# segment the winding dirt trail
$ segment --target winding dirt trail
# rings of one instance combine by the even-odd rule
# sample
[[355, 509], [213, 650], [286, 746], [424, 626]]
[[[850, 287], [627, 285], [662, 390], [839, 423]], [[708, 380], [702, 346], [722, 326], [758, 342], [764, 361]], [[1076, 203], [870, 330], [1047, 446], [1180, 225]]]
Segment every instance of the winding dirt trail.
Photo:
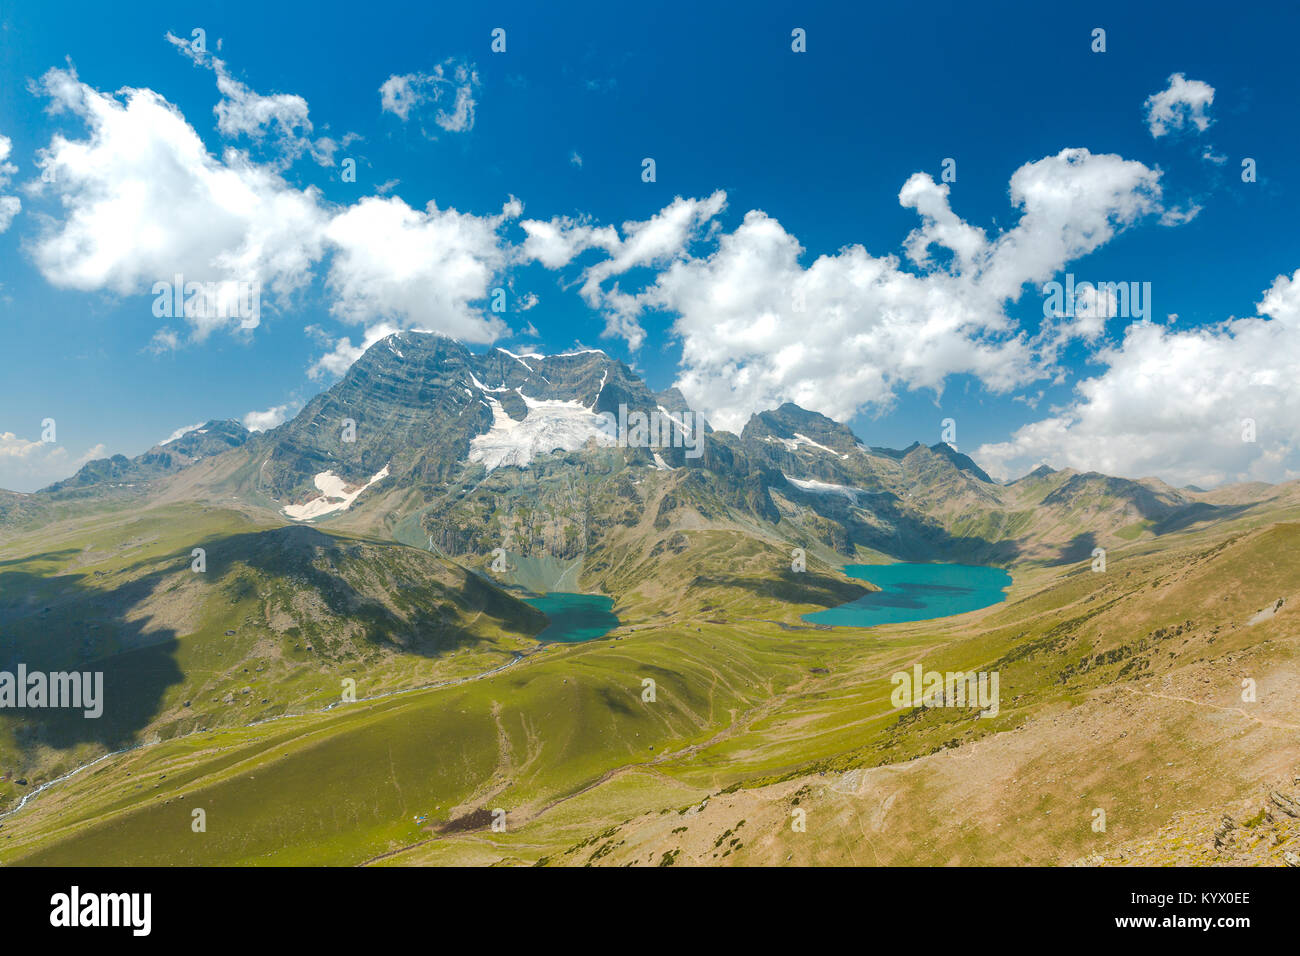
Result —
[[[249, 729], [289, 718], [304, 717], [328, 712], [340, 706], [361, 704], [401, 695], [450, 687], [482, 679], [499, 673], [533, 655], [512, 651], [512, 657], [509, 661], [482, 672], [411, 688], [405, 688], [359, 698], [354, 701], [337, 701], [322, 708], [294, 713], [287, 713], [236, 726], [216, 728], [218, 732]], [[162, 740], [138, 744], [102, 755], [37, 787], [22, 797], [15, 807], [0, 814], [0, 821], [18, 813], [31, 801], [41, 793], [110, 758], [214, 731], [200, 730]]]
[[1223, 706], [1190, 698], [1125, 688], [1134, 694], [1171, 701], [1186, 703], [1222, 712], [1235, 713], [1248, 720], [1253, 721], [1261, 725], [1278, 729], [1300, 730], [1300, 724], [1250, 714], [1244, 708]]

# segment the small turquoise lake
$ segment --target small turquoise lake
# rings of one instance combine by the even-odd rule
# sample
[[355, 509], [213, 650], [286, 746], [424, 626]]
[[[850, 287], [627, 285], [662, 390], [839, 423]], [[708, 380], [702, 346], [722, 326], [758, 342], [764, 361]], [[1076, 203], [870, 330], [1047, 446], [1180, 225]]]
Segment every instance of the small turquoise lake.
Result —
[[524, 599], [528, 603], [549, 617], [549, 625], [535, 638], [540, 642], [574, 643], [592, 640], [603, 636], [620, 624], [619, 620], [612, 611], [613, 599], [608, 596], [560, 592], [552, 592], [543, 596]]
[[883, 624], [927, 620], [960, 614], [990, 606], [1006, 599], [1005, 589], [1013, 582], [1010, 574], [999, 568], [953, 564], [926, 564], [897, 563], [884, 565], [848, 565], [843, 572], [851, 577], [867, 581], [881, 589], [844, 605], [803, 615], [802, 620], [815, 624], [850, 627], [869, 627]]

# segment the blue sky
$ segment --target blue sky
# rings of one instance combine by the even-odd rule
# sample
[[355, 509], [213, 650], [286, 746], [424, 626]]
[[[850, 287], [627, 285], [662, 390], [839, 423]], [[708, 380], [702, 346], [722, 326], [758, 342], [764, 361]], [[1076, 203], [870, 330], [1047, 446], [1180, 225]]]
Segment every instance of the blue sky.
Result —
[[[695, 405], [725, 425], [787, 398], [848, 421], [870, 445], [939, 441], [941, 419], [956, 419], [957, 444], [996, 474], [1015, 476], [1040, 462], [1188, 483], [1300, 478], [1297, 378], [1300, 251], [1292, 221], [1300, 175], [1290, 43], [1300, 19], [1287, 5], [1188, 6], [972, 4], [852, 10], [829, 4], [749, 4], [743, 13], [694, 2], [616, 9], [607, 4], [387, 5], [381, 15], [355, 4], [133, 4], [129, 10], [72, 3], [5, 7], [0, 17], [0, 193], [21, 203], [0, 237], [0, 313], [6, 362], [0, 384], [0, 487], [29, 491], [69, 473], [88, 456], [140, 452], [180, 427], [219, 417], [271, 424], [335, 380], [362, 342], [392, 328], [432, 328], [521, 352], [596, 346], [634, 365], [655, 388], [679, 382]], [[155, 316], [153, 284], [179, 273], [194, 281], [263, 283], [257, 327]], [[1150, 315], [1044, 321], [1042, 283], [1069, 273], [1080, 280], [1151, 283]], [[44, 418], [57, 421], [57, 443], [39, 443]], [[489, 310], [494, 288], [506, 288], [504, 314]], [[806, 52], [792, 51], [792, 29], [806, 30]], [[1243, 419], [1256, 421], [1257, 441], [1241, 441]], [[1241, 181], [1245, 157], [1256, 160], [1256, 181]], [[493, 29], [505, 29], [505, 52], [491, 50]], [[655, 159], [655, 182], [642, 181], [644, 158]], [[1105, 29], [1106, 52], [1092, 51], [1096, 27]], [[956, 181], [942, 180], [944, 159], [955, 159]]]

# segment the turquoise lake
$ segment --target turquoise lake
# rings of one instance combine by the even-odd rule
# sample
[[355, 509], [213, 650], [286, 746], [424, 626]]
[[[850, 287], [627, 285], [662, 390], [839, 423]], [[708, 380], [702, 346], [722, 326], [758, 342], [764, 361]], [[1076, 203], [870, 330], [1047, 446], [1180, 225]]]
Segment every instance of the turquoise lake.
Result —
[[536, 638], [540, 642], [553, 642], [574, 643], [592, 640], [603, 636], [620, 624], [619, 619], [612, 613], [613, 599], [608, 596], [560, 592], [552, 592], [540, 597], [525, 599], [527, 603], [546, 614], [550, 623]]
[[867, 581], [881, 589], [844, 605], [804, 615], [802, 619], [810, 623], [833, 626], [868, 627], [882, 624], [927, 620], [969, 612], [1006, 600], [1005, 590], [1012, 582], [1011, 575], [999, 568], [953, 564], [923, 564], [897, 563], [885, 565], [849, 565], [843, 569], [848, 576]]

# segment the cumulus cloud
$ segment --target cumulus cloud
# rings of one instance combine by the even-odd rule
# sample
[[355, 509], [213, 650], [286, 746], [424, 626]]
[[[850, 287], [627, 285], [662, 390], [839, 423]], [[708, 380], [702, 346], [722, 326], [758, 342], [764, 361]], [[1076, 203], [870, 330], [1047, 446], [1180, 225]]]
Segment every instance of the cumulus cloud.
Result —
[[619, 244], [618, 231], [613, 226], [595, 227], [589, 220], [566, 217], [557, 217], [549, 221], [537, 220], [523, 220], [520, 224], [526, 237], [518, 253], [522, 261], [538, 261], [548, 269], [555, 270], [565, 267], [579, 254], [589, 248], [602, 248], [609, 252]]
[[[639, 316], [650, 309], [677, 315], [672, 332], [682, 340], [682, 370], [676, 384], [718, 427], [739, 429], [753, 412], [790, 401], [844, 420], [869, 407], [887, 409], [899, 389], [941, 388], [949, 375], [972, 374], [994, 391], [1005, 391], [1046, 375], [1063, 337], [1097, 338], [1096, 315], [1088, 311], [1074, 323], [1031, 339], [1004, 311], [1028, 285], [1039, 285], [1141, 218], [1162, 212], [1159, 172], [1117, 156], [1070, 149], [1020, 167], [1010, 179], [1010, 199], [1021, 214], [1016, 226], [992, 238], [951, 210], [948, 186], [920, 173], [909, 178], [898, 194], [901, 205], [917, 210], [921, 223], [902, 243], [913, 272], [896, 256], [875, 257], [858, 244], [801, 265], [803, 247], [776, 219], [752, 209], [734, 231], [725, 232], [711, 222], [726, 202], [721, 192], [704, 201], [679, 199], [647, 223], [625, 224], [622, 237], [582, 221], [525, 222], [524, 254], [556, 269], [589, 247], [604, 249], [609, 257], [585, 269], [583, 294], [606, 309], [608, 329], [640, 344]], [[664, 264], [651, 283], [636, 293], [603, 284], [637, 265]], [[691, 254], [693, 241], [710, 240], [706, 254]]]
[[472, 129], [475, 120], [476, 96], [480, 82], [474, 65], [452, 58], [437, 65], [428, 73], [420, 72], [390, 76], [380, 87], [381, 111], [394, 114], [405, 123], [412, 115], [421, 113], [426, 105], [438, 105], [432, 121], [447, 132], [464, 132]]
[[1192, 203], [1185, 207], [1177, 207], [1166, 210], [1162, 215], [1160, 221], [1162, 225], [1171, 226], [1183, 225], [1193, 220], [1203, 210], [1199, 204]]
[[179, 349], [181, 344], [181, 339], [179, 333], [167, 325], [156, 330], [149, 343], [143, 350], [155, 355], [160, 355]]
[[[1300, 421], [1293, 411], [1300, 406], [1300, 273], [1278, 277], [1257, 305], [1259, 316], [1229, 319], [1217, 325], [1182, 331], [1145, 321], [1129, 327], [1120, 346], [1101, 350], [1096, 358], [1107, 367], [1103, 373], [1078, 384], [1076, 401], [1046, 418], [1019, 428], [1009, 441], [984, 445], [975, 456], [991, 473], [1005, 478], [1023, 474], [1039, 463], [1133, 477], [1156, 476], [1176, 485], [1213, 486], [1227, 481], [1250, 480], [1278, 481], [1300, 478]], [[1254, 440], [1250, 442], [1247, 421], [1253, 422]]]
[[[63, 216], [49, 217], [29, 251], [44, 277], [54, 285], [87, 291], [106, 290], [122, 295], [157, 293], [156, 283], [211, 283], [222, 297], [256, 284], [280, 300], [310, 286], [323, 262], [334, 315], [351, 324], [430, 328], [474, 343], [488, 343], [508, 331], [502, 321], [472, 306], [489, 293], [494, 275], [507, 265], [507, 244], [499, 231], [523, 209], [512, 197], [497, 215], [477, 216], [429, 204], [421, 212], [397, 198], [368, 197], [346, 207], [327, 204], [318, 190], [292, 188], [274, 167], [254, 162], [246, 153], [231, 147], [217, 160], [176, 108], [150, 89], [127, 89], [110, 96], [87, 86], [71, 68], [50, 70], [35, 88], [50, 98], [51, 112], [71, 112], [86, 123], [88, 137], [77, 141], [56, 133], [38, 161], [53, 174], [32, 187], [34, 194], [52, 196], [62, 204]], [[201, 341], [216, 329], [249, 328], [245, 318], [217, 308], [161, 313], [188, 322], [192, 341]], [[266, 126], [257, 109], [241, 113], [231, 106], [222, 114], [230, 131], [248, 131]], [[158, 354], [179, 347], [181, 335], [169, 325], [159, 327], [147, 349]], [[324, 368], [337, 366], [350, 351], [342, 339]], [[288, 110], [286, 124], [299, 114], [296, 107]]]
[[1151, 136], [1158, 138], [1174, 131], [1180, 131], [1190, 125], [1195, 127], [1198, 132], [1204, 132], [1212, 122], [1206, 112], [1214, 101], [1215, 89], [1201, 80], [1188, 80], [1183, 73], [1174, 73], [1169, 78], [1167, 88], [1149, 96], [1144, 103], [1146, 120]]
[[[512, 264], [534, 261], [557, 271], [588, 255], [579, 278], [582, 300], [604, 315], [607, 336], [622, 336], [634, 350], [645, 341], [641, 319], [650, 310], [669, 313], [683, 352], [678, 387], [720, 427], [739, 428], [752, 412], [790, 400], [841, 419], [890, 406], [900, 389], [942, 389], [950, 375], [971, 374], [993, 391], [1005, 391], [1059, 374], [1053, 363], [1067, 341], [1102, 347], [1115, 302], [1082, 300], [1072, 316], [1048, 316], [1033, 335], [1007, 314], [1008, 305], [1145, 217], [1175, 225], [1192, 219], [1199, 207], [1164, 208], [1158, 171], [1120, 157], [1071, 148], [1020, 167], [1009, 180], [1009, 198], [1020, 217], [1013, 227], [991, 235], [954, 212], [949, 187], [919, 173], [903, 183], [898, 200], [919, 219], [897, 253], [876, 257], [857, 244], [805, 264], [800, 242], [762, 210], [750, 210], [731, 232], [719, 223], [727, 195], [675, 199], [652, 217], [616, 227], [568, 217], [522, 221], [524, 241], [513, 248], [502, 232], [523, 210], [513, 197], [498, 214], [478, 216], [429, 203], [421, 210], [396, 197], [370, 196], [348, 206], [330, 206], [314, 189], [295, 190], [273, 169], [232, 148], [215, 159], [176, 108], [152, 90], [126, 89], [109, 96], [84, 85], [71, 68], [51, 70], [38, 85], [56, 111], [67, 110], [84, 120], [89, 134], [79, 141], [56, 135], [38, 161], [56, 175], [32, 188], [63, 203], [63, 217], [50, 217], [29, 251], [47, 280], [64, 287], [138, 294], [178, 273], [197, 281], [259, 280], [283, 296], [308, 286], [322, 266], [334, 316], [360, 329], [340, 338], [322, 332], [324, 352], [309, 370], [313, 377], [342, 374], [367, 346], [401, 329], [432, 330], [484, 345], [510, 333], [507, 325], [482, 307], [496, 281]], [[253, 94], [214, 64], [223, 97], [217, 124], [226, 135], [305, 137], [311, 133], [304, 100]], [[451, 127], [472, 122], [473, 101], [462, 110], [451, 100], [457, 82], [474, 89], [472, 68], [445, 67], [430, 75], [392, 76], [382, 92], [385, 109], [406, 120], [425, 102], [441, 102]], [[1077, 408], [1042, 424], [1039, 433], [1085, 434], [1091, 404], [1082, 398]], [[1117, 375], [1125, 352], [1172, 330], [1131, 328], [1122, 347], [1101, 352]], [[1008, 465], [1040, 452], [1030, 430], [995, 454]], [[150, 347], [161, 352], [178, 346], [179, 333], [163, 326]], [[278, 406], [245, 418], [266, 427], [287, 408]], [[196, 339], [223, 325], [186, 316]]]
[[602, 249], [608, 257], [584, 269], [581, 295], [588, 305], [603, 312], [606, 319], [605, 335], [623, 337], [635, 351], [644, 342], [644, 331], [637, 318], [642, 305], [621, 291], [617, 283], [607, 290], [604, 285], [608, 280], [638, 267], [663, 267], [685, 255], [688, 246], [725, 207], [726, 193], [718, 190], [704, 200], [677, 198], [649, 220], [624, 222], [620, 231], [611, 226], [597, 227], [586, 221], [559, 217], [549, 221], [527, 220], [520, 224], [527, 235], [520, 254], [525, 261], [538, 261], [550, 269], [562, 268], [587, 249]]
[[69, 477], [89, 461], [107, 456], [106, 447], [101, 444], [96, 445], [80, 456], [74, 458], [63, 445], [23, 439], [10, 432], [0, 432], [0, 488], [22, 492], [32, 492], [53, 482]]
[[498, 216], [479, 217], [429, 203], [423, 211], [413, 209], [398, 197], [369, 197], [344, 210], [332, 220], [324, 232], [335, 250], [327, 282], [334, 299], [333, 311], [343, 320], [371, 324], [381, 321], [399, 328], [419, 327], [435, 329], [470, 343], [490, 343], [508, 331], [504, 321], [472, 305], [488, 296], [494, 276], [506, 267], [507, 256], [500, 230], [506, 221], [517, 217], [523, 208], [515, 199], [507, 202]]
[[6, 232], [21, 209], [21, 202], [17, 197], [9, 195], [0, 195], [0, 233]]
[[[1057, 273], [1067, 262], [1083, 257], [1111, 240], [1117, 232], [1146, 216], [1163, 212], [1159, 171], [1113, 154], [1094, 154], [1083, 148], [1073, 148], [1020, 167], [1010, 179], [1010, 198], [1022, 215], [1016, 226], [975, 254], [976, 278], [989, 293], [1003, 299], [1016, 299], [1024, 283], [1041, 283]], [[970, 269], [961, 269], [961, 274], [970, 276]]]
[[338, 144], [328, 137], [312, 140], [313, 127], [307, 102], [301, 95], [287, 94], [260, 95], [231, 75], [225, 62], [203, 50], [195, 50], [191, 42], [168, 33], [166, 40], [196, 64], [213, 70], [222, 98], [214, 108], [219, 131], [227, 138], [247, 137], [259, 143], [270, 134], [281, 150], [280, 164], [287, 166], [308, 151], [321, 166], [333, 165], [333, 156]]
[[378, 341], [402, 329], [391, 323], [381, 322], [368, 326], [365, 330], [358, 345], [353, 346], [351, 336], [341, 337], [331, 342], [327, 334], [315, 327], [310, 330], [332, 347], [321, 357], [308, 369], [309, 378], [318, 379], [327, 376], [342, 376], [365, 351]]
[[[1069, 301], [1061, 294], [1060, 307], [1054, 311], [1049, 308], [1054, 304], [1052, 295], [1045, 300], [1044, 317], [1038, 334], [1031, 340], [1030, 345], [1044, 367], [1049, 368], [1055, 363], [1062, 350], [1073, 341], [1081, 340], [1091, 346], [1097, 344], [1105, 332], [1108, 321], [1120, 315], [1119, 289], [1082, 281], [1074, 287]], [[1141, 299], [1141, 306], [1145, 311], [1150, 306], [1149, 296], [1141, 293], [1148, 291], [1140, 287], [1136, 294], [1130, 289], [1124, 289], [1125, 308], [1132, 310], [1138, 303], [1133, 299]]]
[[[0, 189], [7, 187], [13, 175], [17, 173], [17, 167], [8, 161], [12, 146], [11, 140], [7, 136], [0, 135]], [[13, 220], [21, 209], [21, 200], [16, 196], [0, 194], [0, 233], [6, 232]]]
[[242, 421], [244, 427], [251, 432], [260, 432], [274, 428], [284, 423], [290, 414], [297, 407], [292, 403], [279, 404], [262, 411], [251, 411], [246, 414]]
[[178, 428], [165, 438], [158, 443], [160, 446], [164, 446], [182, 437], [188, 433], [202, 427], [205, 422], [199, 422]]
[[[104, 94], [79, 81], [73, 69], [51, 69], [37, 87], [50, 98], [52, 112], [69, 111], [84, 120], [90, 135], [77, 141], [57, 133], [37, 160], [53, 181], [34, 184], [36, 195], [52, 194], [63, 204], [63, 219], [50, 218], [30, 249], [41, 275], [56, 286], [87, 291], [108, 290], [124, 295], [144, 293], [180, 273], [187, 283], [256, 283], [284, 296], [309, 283], [314, 263], [323, 255], [322, 233], [327, 217], [315, 188], [293, 189], [274, 171], [251, 162], [245, 154], [229, 149], [222, 160], [214, 159], [179, 111], [151, 89], [125, 89], [116, 96]], [[219, 327], [239, 327], [240, 319], [207, 308], [185, 316], [199, 341]]]
[[799, 263], [803, 248], [775, 219], [751, 210], [737, 230], [722, 237], [718, 250], [707, 258], [676, 262], [637, 301], [678, 313], [673, 329], [683, 342], [682, 370], [676, 386], [720, 428], [739, 429], [752, 412], [790, 400], [843, 421], [867, 404], [888, 405], [897, 385], [939, 387], [946, 375], [969, 370], [994, 387], [1004, 388], [1016, 383], [1030, 358], [1022, 341], [1005, 335], [1009, 325], [986, 296], [970, 294], [957, 278], [941, 275], [929, 280], [901, 270], [893, 257], [874, 258], [859, 245], [817, 259], [805, 270]]

